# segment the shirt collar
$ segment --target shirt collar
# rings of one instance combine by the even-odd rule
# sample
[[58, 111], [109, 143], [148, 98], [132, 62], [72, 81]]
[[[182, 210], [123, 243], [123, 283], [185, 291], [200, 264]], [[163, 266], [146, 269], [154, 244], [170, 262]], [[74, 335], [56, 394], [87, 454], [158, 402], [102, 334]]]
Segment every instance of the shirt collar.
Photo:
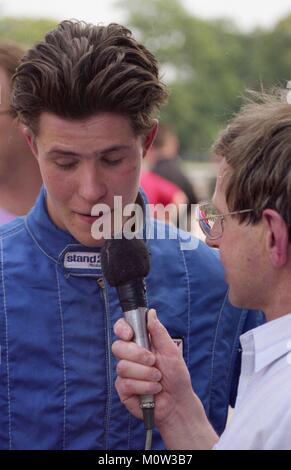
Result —
[[240, 339], [243, 351], [243, 355], [254, 355], [254, 372], [258, 372], [272, 363], [281, 357], [291, 352], [291, 312], [281, 317], [266, 323], [249, 331], [241, 336]]
[[[36, 244], [43, 253], [53, 261], [61, 266], [69, 273], [81, 275], [89, 274], [94, 276], [101, 274], [101, 269], [99, 255], [101, 248], [87, 247], [79, 243], [70, 233], [59, 228], [55, 225], [48, 214], [46, 200], [46, 192], [43, 187], [34, 206], [25, 218], [25, 224], [28, 232]], [[146, 197], [142, 191], [138, 195], [137, 202], [141, 205], [144, 215], [143, 237], [146, 238], [146, 227], [148, 224], [148, 215], [144, 205], [147, 203]]]

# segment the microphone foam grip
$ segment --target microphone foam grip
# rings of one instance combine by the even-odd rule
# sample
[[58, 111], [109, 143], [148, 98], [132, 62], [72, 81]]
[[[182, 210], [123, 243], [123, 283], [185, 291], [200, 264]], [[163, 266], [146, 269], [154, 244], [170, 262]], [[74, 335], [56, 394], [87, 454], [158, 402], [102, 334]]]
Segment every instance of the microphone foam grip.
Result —
[[138, 239], [123, 239], [111, 239], [106, 241], [101, 251], [101, 262], [103, 273], [109, 284], [114, 288], [127, 283], [135, 279], [147, 277], [150, 269], [150, 260], [148, 250], [144, 240]]

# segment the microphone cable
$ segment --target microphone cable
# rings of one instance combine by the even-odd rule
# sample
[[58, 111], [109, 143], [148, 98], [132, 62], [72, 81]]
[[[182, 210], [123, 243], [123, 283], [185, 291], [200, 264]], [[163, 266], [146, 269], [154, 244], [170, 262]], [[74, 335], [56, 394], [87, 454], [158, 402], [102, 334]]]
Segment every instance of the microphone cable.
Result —
[[153, 433], [152, 429], [146, 431], [146, 435], [145, 450], [151, 450], [152, 446], [152, 431]]
[[152, 438], [154, 423], [154, 403], [153, 401], [153, 406], [151, 407], [144, 408], [142, 404], [140, 405], [142, 409], [143, 413], [143, 417], [144, 425], [146, 431], [145, 450], [151, 450], [152, 446]]

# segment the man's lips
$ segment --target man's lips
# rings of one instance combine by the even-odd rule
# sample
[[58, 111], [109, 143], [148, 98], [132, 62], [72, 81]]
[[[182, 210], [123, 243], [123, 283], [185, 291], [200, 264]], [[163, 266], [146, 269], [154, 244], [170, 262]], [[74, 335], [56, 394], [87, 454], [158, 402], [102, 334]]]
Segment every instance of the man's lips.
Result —
[[93, 222], [101, 218], [102, 216], [107, 215], [111, 212], [107, 212], [106, 215], [104, 212], [100, 211], [101, 212], [97, 215], [92, 216], [89, 212], [89, 214], [87, 213], [75, 212], [75, 215], [81, 220], [90, 224], [95, 223]]

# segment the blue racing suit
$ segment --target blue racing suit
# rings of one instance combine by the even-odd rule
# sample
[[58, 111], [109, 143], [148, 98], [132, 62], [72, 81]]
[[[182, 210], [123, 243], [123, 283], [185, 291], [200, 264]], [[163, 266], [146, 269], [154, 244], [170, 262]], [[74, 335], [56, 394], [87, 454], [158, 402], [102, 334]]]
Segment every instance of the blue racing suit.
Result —
[[[114, 339], [113, 325], [122, 314], [116, 292], [104, 282], [100, 265], [100, 249], [81, 246], [70, 234], [55, 227], [47, 212], [43, 189], [35, 206], [26, 217], [18, 219], [0, 228], [0, 252], [1, 268], [0, 291], [0, 449], [143, 449], [144, 443], [143, 423], [130, 415], [120, 401], [114, 387], [116, 362], [111, 352], [111, 345]], [[216, 252], [200, 241], [194, 250], [181, 250], [182, 232], [169, 228], [173, 239], [147, 241], [151, 256], [151, 271], [146, 279], [148, 302], [150, 306], [156, 308], [160, 319], [181, 347], [192, 378], [193, 386], [203, 403], [210, 420], [220, 434], [224, 428], [229, 404], [235, 400], [239, 366], [239, 334], [260, 322], [258, 314], [230, 307], [227, 298], [227, 288], [223, 279], [223, 270]], [[155, 431], [153, 449], [164, 448], [159, 434]], [[150, 224], [154, 228], [161, 223], [151, 220]]]

